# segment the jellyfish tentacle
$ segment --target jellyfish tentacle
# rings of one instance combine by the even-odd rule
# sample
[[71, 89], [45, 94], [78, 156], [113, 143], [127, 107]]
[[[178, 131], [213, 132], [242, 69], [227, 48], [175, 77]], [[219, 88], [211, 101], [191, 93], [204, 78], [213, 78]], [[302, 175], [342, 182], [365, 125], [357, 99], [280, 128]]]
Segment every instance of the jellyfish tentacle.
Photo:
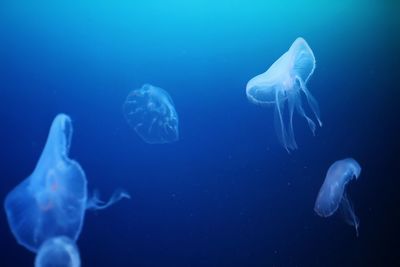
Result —
[[276, 134], [286, 150], [290, 152], [287, 144], [286, 131], [285, 126], [283, 122], [283, 116], [284, 102], [281, 102], [280, 95], [279, 97], [280, 92], [276, 89], [275, 96], [275, 102], [276, 106], [275, 107], [274, 118]]
[[299, 83], [301, 91], [305, 94], [306, 97], [310, 107], [314, 114], [314, 115], [316, 118], [320, 127], [322, 127], [322, 122], [320, 118], [320, 111], [319, 106], [317, 102], [310, 92], [307, 88], [305, 83], [303, 82], [301, 78], [297, 76], [296, 79]]
[[289, 117], [288, 134], [288, 138], [290, 141], [292, 149], [293, 150], [298, 148], [297, 144], [295, 140], [293, 125], [293, 119], [294, 107], [296, 106], [296, 102], [297, 94], [298, 93], [294, 92], [288, 96], [288, 112]]
[[300, 105], [302, 104], [297, 104], [299, 105], [296, 105], [297, 110], [300, 115], [301, 115], [306, 119], [311, 130], [313, 135], [315, 135], [316, 126], [314, 122], [307, 116], [302, 106]]
[[357, 238], [359, 235], [359, 230], [358, 232], [359, 224], [359, 220], [355, 213], [353, 205], [346, 192], [344, 192], [340, 205], [341, 211], [343, 215], [343, 217], [346, 223], [347, 223], [351, 226], [354, 226], [356, 233]]
[[307, 121], [311, 131], [312, 131], [312, 134], [315, 135], [316, 125], [312, 119], [307, 115], [302, 106], [302, 102], [301, 97], [298, 97], [298, 103], [296, 104], [296, 108], [299, 114], [304, 117]]
[[[277, 135], [280, 141], [283, 145], [286, 150], [287, 150], [289, 154], [291, 150], [297, 149], [297, 144], [295, 140], [293, 128], [293, 115], [295, 104], [295, 99], [293, 99], [293, 95], [289, 94], [283, 95], [283, 91], [277, 89], [276, 94], [275, 106], [276, 104], [274, 115], [275, 127]], [[285, 113], [285, 107], [286, 99], [288, 102], [288, 118], [286, 118]]]
[[107, 202], [104, 201], [99, 198], [99, 192], [95, 190], [93, 194], [92, 198], [88, 199], [86, 206], [86, 209], [90, 209], [97, 210], [105, 209], [119, 201], [123, 199], [124, 198], [131, 199], [130, 195], [126, 192], [121, 190], [116, 190]]

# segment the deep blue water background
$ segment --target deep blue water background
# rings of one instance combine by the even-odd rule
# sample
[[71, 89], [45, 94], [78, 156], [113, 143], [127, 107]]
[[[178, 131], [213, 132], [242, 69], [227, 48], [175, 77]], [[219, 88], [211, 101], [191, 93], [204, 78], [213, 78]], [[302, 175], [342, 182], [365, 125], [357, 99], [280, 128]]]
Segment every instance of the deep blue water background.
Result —
[[[399, 9], [395, 1], [270, 1], [67, 1], [56, 3], [48, 1], [4, 1], [0, 1], [0, 200], [32, 171], [44, 145], [52, 119], [61, 111], [71, 116], [74, 128], [71, 157], [80, 162], [86, 172], [90, 189], [99, 189], [105, 199], [117, 188], [125, 188], [133, 197], [103, 211], [87, 213], [82, 234], [78, 242], [83, 266], [399, 266], [399, 170], [399, 52], [400, 42]], [[252, 105], [245, 97], [245, 85], [250, 78], [262, 72], [282, 54], [298, 36], [305, 37], [317, 58], [317, 68], [307, 87], [319, 102], [324, 125], [313, 138], [305, 121], [297, 115], [293, 121], [299, 149], [290, 155], [280, 146], [273, 127], [273, 110]], [[168, 91], [174, 100], [180, 120], [180, 141], [169, 145], [147, 145], [129, 128], [122, 114], [122, 105], [128, 93], [144, 83], [151, 83]], [[359, 236], [339, 218], [322, 219], [313, 212], [314, 201], [327, 169], [336, 160], [351, 156], [358, 160], [363, 169], [361, 178], [349, 186], [349, 193], [361, 222]], [[16, 243], [9, 230], [4, 212], [0, 212], [0, 266], [33, 266], [34, 255]]]

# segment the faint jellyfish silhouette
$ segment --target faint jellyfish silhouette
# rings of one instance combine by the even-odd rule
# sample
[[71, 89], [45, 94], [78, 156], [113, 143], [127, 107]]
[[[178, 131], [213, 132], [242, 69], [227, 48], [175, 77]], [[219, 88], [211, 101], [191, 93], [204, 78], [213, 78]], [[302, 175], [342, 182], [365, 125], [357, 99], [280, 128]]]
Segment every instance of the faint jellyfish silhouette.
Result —
[[88, 198], [87, 189], [87, 182], [85, 174], [79, 163], [68, 157], [72, 134], [72, 125], [71, 120], [66, 114], [58, 114], [54, 120], [51, 126], [45, 147], [32, 174], [13, 189], [6, 197], [4, 206], [10, 228], [18, 243], [35, 253], [44, 241], [53, 237], [65, 236], [76, 242], [81, 231], [86, 209], [102, 209], [129, 195], [121, 191], [116, 191], [109, 201], [104, 204], [98, 199], [96, 194], [93, 198]]
[[[303, 108], [301, 91], [303, 92], [318, 122], [319, 126], [323, 126], [319, 114], [319, 109], [318, 104], [307, 88], [306, 84], [313, 73], [315, 68], [315, 58], [313, 52], [304, 39], [300, 37], [296, 39], [287, 52], [286, 52], [276, 61], [271, 66], [267, 71], [253, 78], [247, 83], [246, 90], [246, 95], [251, 102], [264, 106], [275, 105], [274, 119], [275, 123], [275, 128], [278, 138], [287, 151], [298, 149], [295, 139], [293, 129], [293, 117], [294, 109], [307, 120], [309, 127], [314, 135], [316, 127], [314, 122], [306, 113]], [[287, 103], [287, 110], [285, 113], [285, 103]], [[283, 116], [287, 113], [287, 116]]]
[[354, 209], [348, 196], [347, 197], [346, 188], [348, 182], [354, 179], [358, 179], [361, 172], [361, 167], [355, 160], [351, 158], [341, 160], [337, 161], [331, 165], [327, 172], [325, 180], [320, 189], [315, 203], [314, 210], [320, 217], [328, 217], [334, 214], [339, 207], [346, 222], [355, 228], [358, 237], [359, 220], [355, 214]]
[[137, 89], [130, 92], [123, 105], [123, 113], [128, 123], [144, 141], [150, 144], [160, 144], [173, 142], [179, 140], [178, 120], [178, 116], [172, 99], [166, 91], [162, 89], [149, 84], [145, 84], [139, 89]]
[[59, 237], [55, 237], [45, 241], [40, 247], [36, 256], [35, 261], [35, 267], [80, 267], [81, 263], [78, 249], [73, 241], [67, 237], [63, 236]]

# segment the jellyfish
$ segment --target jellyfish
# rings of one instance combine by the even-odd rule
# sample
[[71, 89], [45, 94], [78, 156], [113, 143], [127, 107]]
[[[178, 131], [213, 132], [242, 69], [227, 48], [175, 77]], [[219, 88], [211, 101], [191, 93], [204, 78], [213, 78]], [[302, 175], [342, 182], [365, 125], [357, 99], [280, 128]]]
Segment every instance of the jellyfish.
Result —
[[61, 237], [56, 237], [46, 240], [40, 247], [36, 256], [35, 261], [35, 267], [80, 267], [81, 263], [78, 249], [74, 242], [70, 238], [63, 236], [59, 236]]
[[32, 174], [13, 189], [5, 198], [4, 206], [9, 226], [18, 243], [35, 253], [44, 241], [53, 237], [65, 236], [74, 241], [78, 239], [83, 223], [85, 211], [89, 209], [101, 209], [107, 207], [123, 198], [129, 198], [128, 194], [122, 191], [116, 191], [109, 201], [105, 203], [99, 200], [98, 194], [88, 199], [86, 175], [78, 162], [68, 157], [72, 134], [72, 126], [71, 119], [66, 114], [58, 114], [52, 123], [44, 149]]
[[315, 68], [315, 58], [311, 49], [305, 40], [301, 37], [296, 39], [287, 52], [286, 52], [276, 61], [272, 65], [267, 71], [253, 78], [247, 83], [246, 90], [247, 97], [252, 103], [264, 106], [275, 106], [274, 118], [276, 133], [282, 145], [289, 152], [298, 148], [297, 144], [295, 140], [293, 129], [293, 114], [295, 110], [306, 119], [313, 134], [315, 136], [316, 125], [314, 121], [307, 115], [303, 107], [302, 100], [302, 94], [304, 95], [320, 127], [322, 123], [320, 119], [318, 103], [306, 87], [307, 82], [313, 73]]
[[161, 144], [174, 142], [179, 139], [178, 120], [178, 116], [172, 99], [166, 91], [158, 87], [149, 84], [145, 84], [139, 89], [137, 89], [130, 92], [123, 105], [123, 112], [126, 119], [131, 128], [133, 128], [143, 141], [150, 144]]
[[346, 192], [346, 187], [349, 182], [354, 179], [358, 179], [361, 172], [361, 167], [355, 160], [351, 158], [341, 160], [337, 161], [331, 165], [327, 172], [325, 180], [320, 189], [315, 203], [314, 210], [320, 217], [328, 217], [332, 215], [340, 208], [344, 219], [350, 225], [355, 227], [356, 234], [358, 237], [359, 220], [355, 214], [353, 206]]

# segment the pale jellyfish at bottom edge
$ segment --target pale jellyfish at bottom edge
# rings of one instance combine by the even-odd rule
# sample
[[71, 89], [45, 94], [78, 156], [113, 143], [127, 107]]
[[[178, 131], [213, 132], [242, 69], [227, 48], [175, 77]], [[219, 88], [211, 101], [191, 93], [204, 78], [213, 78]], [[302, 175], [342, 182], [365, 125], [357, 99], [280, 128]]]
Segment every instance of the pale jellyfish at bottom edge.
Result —
[[72, 240], [64, 236], [59, 237], [51, 238], [43, 243], [40, 247], [36, 256], [35, 261], [35, 267], [80, 267], [81, 265], [80, 257], [78, 249], [76, 245]]

